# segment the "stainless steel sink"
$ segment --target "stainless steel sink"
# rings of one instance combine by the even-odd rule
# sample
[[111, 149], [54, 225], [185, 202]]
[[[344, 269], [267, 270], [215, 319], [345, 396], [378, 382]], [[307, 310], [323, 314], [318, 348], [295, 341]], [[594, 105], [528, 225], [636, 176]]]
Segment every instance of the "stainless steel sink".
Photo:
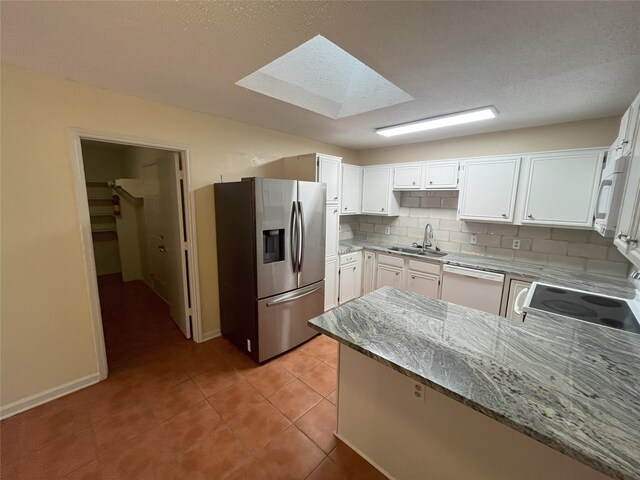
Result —
[[426, 256], [434, 256], [441, 257], [447, 255], [447, 253], [433, 249], [424, 249], [416, 247], [392, 247], [388, 250], [396, 252], [409, 253], [417, 255]]

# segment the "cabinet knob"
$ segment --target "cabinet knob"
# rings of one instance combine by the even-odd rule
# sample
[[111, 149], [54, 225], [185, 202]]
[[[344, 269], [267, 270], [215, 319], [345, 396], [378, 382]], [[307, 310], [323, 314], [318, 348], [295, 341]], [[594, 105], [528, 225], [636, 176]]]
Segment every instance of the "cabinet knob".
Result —
[[411, 278], [414, 279], [416, 278], [415, 275], [411, 275]]
[[334, 214], [338, 212], [337, 211], [339, 210], [335, 209], [333, 211]]
[[399, 272], [395, 272], [395, 275], [398, 276], [399, 274]]
[[433, 184], [433, 181], [429, 181], [429, 184]]
[[381, 211], [385, 211], [385, 209], [383, 208], [381, 208]]
[[527, 216], [528, 218], [532, 219], [533, 217], [533, 215], [529, 213]]
[[502, 213], [501, 216], [505, 218], [507, 217], [507, 214], [506, 213]]
[[344, 210], [347, 210], [347, 207], [345, 205]]
[[356, 269], [355, 265], [353, 268], [353, 271], [357, 270]]
[[622, 233], [624, 232], [620, 232], [617, 234], [617, 238], [619, 239], [628, 238], [628, 234]]
[[416, 185], [416, 182], [414, 181], [411, 182], [413, 183], [411, 184]]
[[335, 195], [334, 200], [338, 200], [338, 196], [336, 196]]
[[620, 143], [623, 145], [625, 145], [629, 143], [629, 140], [625, 140]]

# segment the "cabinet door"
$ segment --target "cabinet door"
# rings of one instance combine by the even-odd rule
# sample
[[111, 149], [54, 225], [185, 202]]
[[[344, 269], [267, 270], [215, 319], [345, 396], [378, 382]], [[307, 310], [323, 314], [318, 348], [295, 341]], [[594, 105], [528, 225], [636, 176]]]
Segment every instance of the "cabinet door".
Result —
[[360, 262], [354, 262], [340, 267], [340, 276], [339, 274], [340, 285], [339, 304], [341, 305], [360, 296], [361, 274]]
[[638, 132], [635, 127], [640, 113], [640, 96], [638, 96], [627, 110], [621, 119], [621, 123], [619, 131], [619, 135], [616, 141], [615, 150], [622, 150], [622, 155], [629, 155], [638, 139]]
[[424, 188], [429, 189], [455, 189], [458, 185], [458, 161], [447, 161], [445, 162], [426, 162], [424, 166], [425, 175]]
[[506, 316], [508, 319], [515, 320], [522, 320], [522, 315], [515, 312], [514, 307], [516, 298], [521, 291], [531, 286], [531, 282], [522, 281], [518, 280], [511, 280], [509, 288]]
[[391, 286], [397, 288], [402, 288], [402, 270], [400, 269], [379, 264], [377, 267], [377, 275], [376, 288], [380, 288], [384, 286]]
[[339, 158], [320, 155], [318, 157], [318, 181], [326, 184], [326, 198], [327, 204], [339, 204], [341, 161]]
[[437, 276], [429, 275], [419, 272], [408, 270], [407, 287], [408, 291], [420, 294], [430, 298], [438, 298], [439, 277]]
[[422, 166], [418, 163], [413, 164], [401, 165], [395, 167], [394, 176], [394, 189], [417, 190], [421, 188], [421, 176]]
[[597, 184], [602, 167], [603, 153], [585, 152], [549, 154], [531, 157], [528, 172], [527, 185], [525, 195], [522, 223], [579, 227], [590, 227], [593, 222]]
[[362, 182], [362, 168], [357, 166], [344, 164], [342, 167], [342, 176], [341, 199], [342, 209], [340, 214], [357, 214], [361, 212]]
[[335, 256], [338, 252], [339, 234], [338, 232], [339, 228], [339, 220], [338, 207], [334, 205], [335, 206], [328, 205], [326, 213], [325, 247], [325, 257], [327, 258]]
[[375, 254], [372, 252], [364, 252], [364, 260], [362, 286], [363, 294], [367, 294], [375, 290], [376, 272], [376, 263]]
[[391, 167], [368, 167], [363, 169], [363, 182], [362, 209], [362, 213], [385, 214], [389, 211], [389, 198], [391, 187]]
[[510, 157], [512, 158], [466, 160], [463, 165], [463, 178], [461, 182], [461, 197], [459, 203], [458, 218], [464, 220], [478, 220], [513, 223], [515, 200], [520, 162], [520, 157]]
[[325, 261], [325, 287], [324, 310], [326, 311], [336, 307], [338, 304], [338, 257], [334, 257]]

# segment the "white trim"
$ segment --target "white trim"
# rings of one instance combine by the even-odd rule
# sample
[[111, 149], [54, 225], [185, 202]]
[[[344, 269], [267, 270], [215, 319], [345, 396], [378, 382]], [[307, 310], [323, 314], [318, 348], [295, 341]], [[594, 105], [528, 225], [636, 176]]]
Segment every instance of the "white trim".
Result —
[[336, 437], [369, 463], [369, 464], [375, 468], [387, 478], [391, 480], [396, 480], [396, 477], [393, 476], [370, 458], [359, 449], [341, 435], [335, 431], [334, 435]]
[[101, 381], [100, 373], [95, 373], [44, 391], [39, 393], [8, 404], [4, 406], [0, 407], [0, 419], [4, 419], [22, 412], [37, 406], [51, 401]]
[[186, 226], [187, 230], [187, 242], [189, 246], [189, 280], [191, 288], [192, 328], [192, 338], [197, 342], [202, 342], [202, 330], [200, 314], [199, 276], [197, 258], [194, 194], [190, 190], [191, 183], [190, 164], [190, 153], [188, 145], [167, 143], [160, 140], [109, 133], [99, 132], [77, 128], [71, 128], [69, 133], [71, 146], [72, 166], [75, 182], [77, 211], [80, 225], [85, 263], [85, 280], [90, 297], [92, 329], [99, 377], [100, 381], [107, 377], [108, 371], [103, 329], [100, 306], [90, 221], [82, 154], [81, 143], [82, 139], [167, 150], [181, 153], [183, 163], [185, 188], [188, 193], [185, 197]]
[[204, 342], [220, 336], [221, 336], [221, 332], [220, 329], [217, 329], [212, 331], [204, 333], [201, 338], [201, 342]]

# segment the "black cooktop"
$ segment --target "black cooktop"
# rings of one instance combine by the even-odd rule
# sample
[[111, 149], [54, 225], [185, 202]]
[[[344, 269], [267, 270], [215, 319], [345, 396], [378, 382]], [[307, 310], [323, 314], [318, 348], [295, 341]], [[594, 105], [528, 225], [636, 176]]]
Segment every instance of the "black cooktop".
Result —
[[542, 284], [537, 284], [530, 300], [529, 308], [557, 314], [581, 320], [600, 325], [640, 334], [640, 324], [631, 310], [627, 302], [623, 300], [599, 295]]

